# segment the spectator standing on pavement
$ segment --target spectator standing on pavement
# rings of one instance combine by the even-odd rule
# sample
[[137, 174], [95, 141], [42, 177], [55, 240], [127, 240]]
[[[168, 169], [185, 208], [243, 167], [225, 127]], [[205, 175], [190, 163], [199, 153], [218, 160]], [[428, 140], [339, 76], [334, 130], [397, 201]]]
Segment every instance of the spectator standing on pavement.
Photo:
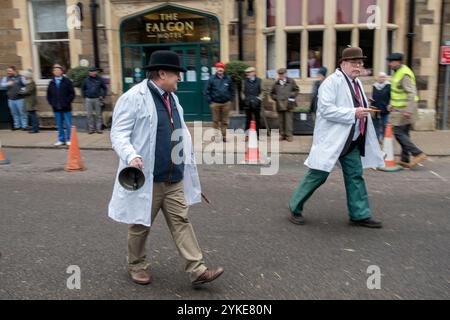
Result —
[[246, 74], [246, 79], [243, 80], [242, 90], [241, 97], [244, 102], [244, 108], [246, 115], [246, 124], [245, 128], [246, 132], [246, 140], [248, 140], [248, 132], [252, 118], [254, 118], [256, 126], [257, 134], [259, 139], [260, 122], [261, 106], [262, 97], [263, 93], [261, 83], [262, 85], [262, 80], [256, 76], [256, 71], [254, 67], [250, 67], [245, 70]]
[[204, 92], [211, 109], [212, 114], [213, 128], [217, 130], [220, 128], [221, 130], [223, 142], [226, 142], [226, 132], [229, 122], [229, 114], [231, 107], [231, 102], [234, 96], [234, 87], [231, 79], [225, 72], [225, 65], [221, 62], [215, 63], [216, 71], [215, 75], [210, 78], [206, 84]]
[[[159, 211], [162, 210], [178, 251], [185, 261], [185, 270], [189, 275], [193, 286], [215, 280], [224, 270], [220, 267], [209, 269], [205, 266], [202, 253], [188, 215], [188, 206], [201, 201], [201, 190], [190, 133], [183, 119], [183, 110], [175, 93], [181, 72], [187, 72], [181, 66], [179, 57], [175, 52], [162, 50], [153, 52], [150, 58], [150, 63], [147, 67], [149, 79], [137, 84], [120, 97], [114, 109], [111, 131], [112, 146], [120, 158], [118, 172], [128, 166], [138, 167], [142, 170], [146, 178], [144, 185], [136, 191], [126, 191], [119, 183], [117, 174], [112, 198], [109, 205], [109, 216], [116, 221], [129, 224], [128, 235], [128, 270], [133, 282], [144, 285], [152, 282], [148, 270], [149, 264], [146, 258], [145, 245], [151, 226]], [[170, 140], [175, 129], [179, 140], [175, 142]], [[182, 147], [173, 153], [180, 143]]]
[[53, 74], [54, 76], [50, 82], [47, 91], [47, 100], [53, 109], [58, 129], [58, 141], [54, 144], [55, 146], [70, 145], [71, 123], [71, 116], [72, 107], [71, 105], [75, 97], [75, 93], [72, 81], [63, 75], [64, 70], [62, 66], [56, 63], [53, 67]]
[[309, 169], [293, 194], [289, 203], [290, 213], [290, 221], [295, 224], [304, 224], [303, 211], [305, 203], [311, 196], [327, 179], [339, 159], [342, 168], [347, 197], [347, 204], [351, 224], [358, 226], [373, 228], [382, 228], [381, 222], [372, 219], [372, 212], [369, 205], [368, 195], [363, 176], [363, 168], [384, 166], [384, 159], [369, 114], [369, 105], [361, 83], [358, 78], [365, 58], [360, 47], [351, 47], [343, 50], [339, 68], [322, 83], [319, 90], [319, 97], [317, 115], [311, 151], [305, 163]]
[[81, 91], [82, 95], [85, 99], [85, 104], [88, 117], [88, 133], [92, 134], [96, 132], [100, 134], [103, 133], [102, 107], [102, 103], [105, 97], [107, 92], [107, 88], [102, 78], [98, 74], [98, 68], [92, 66], [89, 70], [89, 74], [84, 80], [82, 84]]
[[35, 81], [34, 83], [32, 72], [28, 70], [21, 72], [24, 77], [26, 86], [21, 89], [20, 94], [24, 97], [25, 101], [25, 108], [29, 115], [31, 120], [31, 129], [27, 132], [31, 134], [39, 132], [39, 121], [36, 109], [37, 99], [37, 91]]
[[7, 89], [8, 106], [10, 110], [13, 120], [13, 130], [27, 130], [28, 123], [28, 119], [27, 114], [25, 110], [25, 102], [23, 97], [20, 93], [20, 91], [25, 85], [25, 79], [19, 75], [14, 65], [7, 68], [7, 76], [3, 77], [1, 84], [2, 87]]
[[389, 119], [389, 112], [388, 108], [390, 100], [390, 92], [391, 88], [390, 83], [387, 78], [387, 74], [383, 72], [380, 72], [376, 82], [374, 83], [372, 91], [372, 106], [381, 111], [372, 113], [372, 118], [375, 128], [379, 142], [382, 143], [386, 126]]
[[290, 142], [293, 141], [293, 110], [296, 106], [296, 97], [299, 93], [299, 88], [294, 80], [286, 76], [287, 71], [284, 67], [277, 70], [278, 78], [273, 85], [271, 92], [271, 97], [276, 103], [276, 107], [278, 114], [280, 133], [280, 140], [286, 140]]
[[[412, 70], [407, 66], [402, 63], [403, 59], [403, 54], [399, 53], [392, 53], [387, 58], [390, 68], [396, 71], [391, 81], [390, 123], [392, 124], [395, 137], [402, 149], [401, 155], [401, 159], [398, 163], [402, 166], [407, 168], [411, 168], [427, 158], [426, 154], [413, 143], [410, 137], [410, 131], [417, 118], [417, 111], [419, 98], [417, 95], [416, 78]], [[414, 156], [410, 163], [410, 155]]]
[[315, 81], [313, 85], [311, 100], [310, 107], [310, 111], [313, 115], [314, 121], [317, 109], [317, 105], [319, 88], [322, 83], [325, 79], [327, 75], [327, 68], [325, 67], [320, 67], [318, 72], [317, 74], [318, 80]]

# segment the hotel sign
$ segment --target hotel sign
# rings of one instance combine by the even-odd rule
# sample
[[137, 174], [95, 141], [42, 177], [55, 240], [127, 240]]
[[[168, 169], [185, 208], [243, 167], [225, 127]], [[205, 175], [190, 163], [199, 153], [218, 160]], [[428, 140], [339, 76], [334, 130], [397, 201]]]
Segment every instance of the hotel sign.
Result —
[[147, 22], [145, 26], [148, 38], [169, 39], [180, 39], [194, 35], [194, 21], [189, 21], [179, 20], [178, 13], [162, 13], [158, 15], [159, 19], [151, 22]]

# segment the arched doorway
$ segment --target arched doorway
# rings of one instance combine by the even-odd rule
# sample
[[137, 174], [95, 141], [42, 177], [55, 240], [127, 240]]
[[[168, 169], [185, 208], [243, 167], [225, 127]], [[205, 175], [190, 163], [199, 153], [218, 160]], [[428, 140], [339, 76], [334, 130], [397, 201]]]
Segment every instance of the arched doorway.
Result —
[[144, 66], [148, 64], [150, 56], [155, 50], [170, 50], [179, 54], [183, 65], [187, 72], [181, 74], [182, 79], [179, 84], [177, 94], [183, 107], [186, 120], [210, 120], [210, 109], [203, 95], [203, 90], [207, 80], [216, 71], [212, 67], [220, 58], [220, 46], [219, 23], [216, 17], [206, 14], [171, 5], [167, 5], [136, 16], [128, 18], [121, 23], [120, 31], [122, 60], [122, 77], [124, 92], [146, 77]]

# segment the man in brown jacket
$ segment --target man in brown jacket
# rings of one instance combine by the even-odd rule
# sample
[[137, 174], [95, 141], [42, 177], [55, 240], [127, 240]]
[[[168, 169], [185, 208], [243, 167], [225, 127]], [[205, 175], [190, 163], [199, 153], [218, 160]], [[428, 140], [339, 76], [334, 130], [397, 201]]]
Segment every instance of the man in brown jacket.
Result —
[[280, 140], [286, 140], [290, 142], [293, 141], [293, 119], [292, 110], [296, 107], [296, 102], [295, 98], [299, 93], [299, 88], [296, 83], [295, 80], [287, 77], [285, 68], [279, 68], [278, 71], [278, 78], [274, 84], [271, 91], [271, 97], [276, 103], [276, 107], [278, 114], [279, 123], [280, 131]]
[[[414, 124], [417, 118], [417, 103], [419, 99], [417, 95], [416, 80], [414, 73], [408, 66], [402, 64], [403, 56], [401, 53], [392, 53], [387, 58], [390, 68], [395, 70], [391, 83], [391, 98], [389, 110], [391, 112], [389, 121], [392, 124], [395, 137], [402, 149], [401, 156], [401, 160], [397, 163], [406, 168], [411, 168], [427, 158], [426, 154], [421, 150], [411, 141], [409, 133], [412, 125]], [[409, 159], [411, 154], [413, 157], [410, 163]]]

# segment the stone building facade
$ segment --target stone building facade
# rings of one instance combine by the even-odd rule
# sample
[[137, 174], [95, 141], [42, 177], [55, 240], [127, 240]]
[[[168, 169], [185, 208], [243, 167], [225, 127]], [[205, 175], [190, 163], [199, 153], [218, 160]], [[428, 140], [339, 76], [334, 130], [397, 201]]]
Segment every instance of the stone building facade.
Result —
[[[209, 109], [202, 99], [202, 87], [207, 78], [214, 73], [213, 64], [219, 60], [228, 62], [239, 58], [239, 6], [237, 0], [193, 0], [175, 1], [121, 0], [0, 0], [0, 76], [4, 75], [7, 66], [14, 65], [19, 69], [32, 69], [39, 88], [39, 114], [50, 126], [53, 116], [45, 98], [51, 59], [71, 69], [83, 63], [93, 65], [94, 57], [90, 4], [96, 3], [99, 66], [103, 69], [103, 75], [109, 82], [109, 95], [104, 115], [105, 125], [109, 121], [113, 105], [119, 96], [137, 81], [145, 77], [143, 68], [150, 53], [158, 48], [174, 50], [185, 56], [185, 62], [190, 72], [185, 74], [181, 88], [193, 94], [186, 100], [193, 101], [191, 119], [209, 120]], [[242, 28], [243, 60], [257, 68], [258, 76], [263, 77], [267, 89], [272, 83], [273, 71], [280, 67], [287, 67], [300, 86], [301, 92], [297, 103], [304, 108], [308, 106], [316, 67], [309, 64], [313, 57], [332, 72], [336, 66], [340, 51], [347, 45], [361, 45], [369, 57], [366, 76], [361, 77], [369, 93], [376, 74], [381, 71], [388, 71], [385, 57], [389, 52], [398, 51], [406, 53], [411, 0], [242, 0]], [[446, 40], [450, 40], [449, 0], [414, 0], [416, 8], [414, 19], [413, 56], [412, 67], [417, 76], [420, 100], [420, 119], [415, 130], [434, 130], [442, 116], [444, 68], [439, 65], [439, 47]], [[79, 93], [74, 105], [74, 117], [85, 117], [85, 111]], [[269, 109], [273, 102], [267, 97], [265, 102]], [[182, 25], [193, 28], [190, 35]]]

